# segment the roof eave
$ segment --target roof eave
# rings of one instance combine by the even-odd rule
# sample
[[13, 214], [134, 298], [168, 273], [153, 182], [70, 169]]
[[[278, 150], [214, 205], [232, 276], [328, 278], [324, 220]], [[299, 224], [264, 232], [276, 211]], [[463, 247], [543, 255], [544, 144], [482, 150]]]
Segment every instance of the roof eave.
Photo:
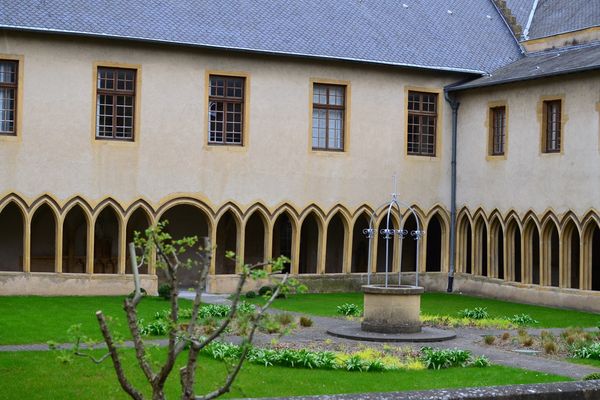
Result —
[[225, 46], [188, 42], [164, 40], [131, 36], [125, 36], [78, 31], [62, 30], [47, 28], [19, 26], [13, 25], [0, 24], [0, 30], [8, 30], [41, 33], [50, 33], [60, 35], [97, 38], [126, 40], [154, 44], [163, 44], [217, 50], [228, 50], [243, 53], [294, 57], [298, 58], [334, 61], [342, 61], [375, 65], [380, 65], [416, 69], [480, 75], [485, 75], [486, 71], [454, 67], [424, 65], [405, 63], [399, 63], [376, 60], [360, 59], [356, 58], [328, 56], [278, 51]]
[[593, 66], [589, 66], [571, 69], [563, 71], [550, 73], [546, 73], [528, 77], [523, 77], [511, 78], [495, 82], [472, 85], [468, 84], [458, 86], [454, 85], [448, 85], [445, 89], [450, 92], [454, 92], [467, 90], [501, 85], [518, 82], [527, 81], [558, 76], [571, 74], [590, 71], [596, 70], [600, 70], [600, 65]]

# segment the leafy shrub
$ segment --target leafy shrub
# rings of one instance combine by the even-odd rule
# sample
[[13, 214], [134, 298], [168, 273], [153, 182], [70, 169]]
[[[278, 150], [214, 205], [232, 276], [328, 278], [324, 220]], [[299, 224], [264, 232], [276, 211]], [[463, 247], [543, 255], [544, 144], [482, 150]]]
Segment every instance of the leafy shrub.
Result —
[[520, 336], [520, 339], [519, 339], [522, 346], [526, 347], [530, 347], [532, 346], [534, 341], [532, 336], [526, 335], [524, 336]]
[[199, 317], [202, 319], [209, 317], [222, 318], [226, 317], [229, 313], [231, 309], [230, 305], [212, 304], [208, 304], [201, 307], [199, 311]]
[[217, 341], [213, 341], [206, 346], [203, 351], [210, 356], [218, 360], [231, 359], [239, 358], [241, 354], [241, 347], [233, 344]]
[[381, 361], [381, 360], [377, 359], [375, 360], [369, 361], [366, 366], [368, 371], [381, 372], [386, 370], [385, 364]]
[[367, 365], [366, 364], [359, 356], [355, 355], [354, 355], [345, 360], [345, 364], [344, 366], [347, 371], [362, 371], [363, 369], [367, 369]]
[[435, 349], [428, 347], [423, 347], [421, 350], [422, 354], [421, 358], [425, 363], [428, 369], [438, 369], [459, 366], [465, 366], [471, 357], [471, 353], [467, 350], [453, 349]]
[[[243, 301], [238, 304], [237, 308], [237, 312], [240, 314], [251, 314], [255, 312], [257, 307], [253, 304], [246, 302]], [[229, 310], [231, 309], [228, 305], [229, 309]]]
[[583, 376], [583, 380], [587, 381], [588, 380], [600, 380], [600, 374], [599, 372], [595, 372], [585, 376], [584, 378]]
[[501, 339], [505, 341], [509, 339], [510, 337], [510, 333], [508, 332], [504, 332], [501, 337]]
[[245, 297], [251, 299], [251, 298], [255, 298], [257, 297], [257, 293], [253, 291], [248, 291], [245, 295]]
[[269, 333], [269, 334], [278, 333], [281, 331], [281, 325], [272, 317], [268, 314], [266, 314], [259, 327], [262, 331]]
[[477, 357], [470, 362], [469, 365], [475, 367], [481, 368], [490, 366], [491, 364], [490, 360], [484, 355]]
[[557, 344], [553, 341], [546, 341], [545, 343], [544, 341], [543, 347], [546, 354], [553, 354], [557, 352], [558, 348]]
[[282, 325], [286, 326], [291, 324], [294, 320], [294, 316], [289, 313], [277, 313], [275, 317], [278, 322]]
[[158, 295], [164, 299], [168, 300], [170, 298], [172, 289], [170, 285], [166, 283], [162, 283], [158, 288]]
[[540, 333], [540, 338], [543, 340], [547, 340], [554, 339], [554, 335], [550, 332], [546, 330], [542, 330]]
[[313, 320], [309, 317], [305, 316], [301, 316], [299, 321], [301, 326], [304, 327], [311, 327], [313, 324]]
[[188, 319], [192, 317], [192, 312], [194, 311], [190, 308], [183, 308], [179, 310], [179, 317], [183, 319]]
[[459, 316], [465, 318], [480, 320], [481, 319], [485, 319], [489, 317], [489, 313], [487, 312], [487, 308], [481, 307], [477, 307], [473, 309], [464, 309], [458, 312]]
[[139, 330], [142, 335], [147, 336], [162, 336], [167, 334], [169, 329], [169, 322], [164, 319], [157, 319], [148, 324], [144, 324], [144, 321], [142, 320], [139, 321]]
[[259, 288], [258, 294], [261, 296], [265, 296], [270, 294], [273, 292], [273, 288], [270, 286], [263, 286]]
[[523, 326], [528, 325], [538, 324], [539, 322], [531, 317], [530, 315], [526, 314], [516, 314], [509, 318], [508, 318], [511, 322], [517, 325]]
[[344, 303], [344, 304], [337, 306], [337, 313], [340, 314], [347, 316], [353, 316], [357, 317], [362, 315], [362, 310], [358, 305], [351, 303]]
[[322, 352], [318, 352], [317, 355], [317, 359], [321, 369], [335, 369], [337, 366], [335, 361], [336, 357], [334, 353], [328, 351], [324, 351]]
[[495, 341], [496, 337], [492, 335], [486, 335], [485, 334], [484, 339], [485, 344], [490, 345], [492, 345]]
[[579, 347], [575, 346], [572, 350], [572, 356], [575, 358], [580, 358], [600, 360], [600, 342], [596, 342], [589, 345], [582, 345]]

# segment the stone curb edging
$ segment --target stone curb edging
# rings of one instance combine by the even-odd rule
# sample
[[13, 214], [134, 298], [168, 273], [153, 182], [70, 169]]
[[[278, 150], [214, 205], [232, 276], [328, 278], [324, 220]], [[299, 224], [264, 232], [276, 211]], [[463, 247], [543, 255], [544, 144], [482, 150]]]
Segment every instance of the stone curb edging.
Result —
[[[328, 400], [456, 400], [548, 400], [600, 400], [600, 380], [595, 381], [582, 381], [536, 384], [497, 386], [419, 391], [378, 393], [371, 393], [291, 397], [295, 400], [313, 400], [317, 399]], [[290, 399], [290, 397], [284, 398], [263, 398], [260, 400], [277, 400]], [[245, 399], [249, 400], [259, 400], [257, 399]]]

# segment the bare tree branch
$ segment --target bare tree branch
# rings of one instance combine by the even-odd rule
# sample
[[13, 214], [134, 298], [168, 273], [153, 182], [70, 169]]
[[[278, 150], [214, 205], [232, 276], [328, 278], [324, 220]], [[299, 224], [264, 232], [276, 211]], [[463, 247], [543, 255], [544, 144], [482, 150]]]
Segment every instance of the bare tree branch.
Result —
[[132, 335], [135, 352], [141, 369], [148, 380], [154, 380], [155, 374], [146, 358], [145, 347], [139, 330], [136, 306], [130, 300], [126, 298], [124, 302], [124, 307], [128, 323], [128, 327]]
[[[200, 400], [210, 400], [230, 391], [233, 383], [239, 373], [249, 351], [257, 328], [264, 314], [278, 296], [280, 292], [281, 285], [285, 284], [288, 278], [288, 274], [286, 274], [281, 283], [276, 289], [266, 303], [260, 308], [258, 313], [254, 317], [252, 321], [252, 327], [247, 339], [243, 345], [243, 350], [239, 360], [234, 369], [229, 374], [223, 386], [203, 396], [187, 397], [181, 397], [185, 400], [191, 399]], [[192, 389], [193, 387], [193, 381], [192, 383]]]
[[132, 241], [129, 245], [130, 261], [132, 272], [133, 272], [135, 289], [134, 296], [132, 302], [134, 306], [138, 304], [142, 297], [140, 280], [137, 261], [136, 258], [135, 245]]
[[104, 316], [102, 312], [98, 311], [96, 314], [100, 327], [103, 336], [113, 363], [119, 382], [124, 391], [130, 395], [134, 400], [143, 400], [142, 394], [135, 389], [128, 380], [125, 375], [122, 366], [121, 361], [119, 357], [118, 352], [111, 335]]

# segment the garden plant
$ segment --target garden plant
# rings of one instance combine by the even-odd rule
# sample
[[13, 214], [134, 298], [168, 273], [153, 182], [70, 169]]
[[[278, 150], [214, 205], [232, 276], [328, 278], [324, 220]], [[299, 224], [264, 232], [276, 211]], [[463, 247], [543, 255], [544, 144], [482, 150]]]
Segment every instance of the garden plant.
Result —
[[[133, 295], [125, 298], [123, 306], [131, 335], [138, 365], [151, 389], [153, 400], [165, 399], [165, 382], [174, 369], [179, 357], [184, 354], [188, 357], [178, 372], [183, 399], [213, 399], [229, 391], [252, 347], [252, 342], [257, 329], [266, 316], [266, 311], [278, 295], [291, 291], [303, 289], [297, 282], [288, 278], [287, 274], [278, 280], [272, 279], [272, 291], [266, 295], [266, 302], [260, 308], [240, 303], [240, 296], [245, 283], [250, 279], [267, 279], [282, 271], [287, 259], [282, 256], [271, 262], [240, 266], [239, 280], [230, 307], [208, 306], [202, 307], [201, 293], [206, 282], [213, 250], [207, 238], [200, 247], [197, 237], [172, 238], [165, 228], [168, 222], [164, 221], [146, 230], [143, 235], [136, 233], [134, 242], [129, 245], [135, 289]], [[195, 395], [196, 374], [200, 353], [208, 348], [223, 334], [235, 318], [243, 312], [248, 316], [248, 327], [235, 355], [235, 359], [227, 376], [220, 386], [204, 395]], [[144, 398], [141, 390], [133, 385], [125, 372], [122, 360], [122, 344], [119, 337], [112, 334], [109, 322], [102, 311], [97, 311], [96, 316], [108, 352], [100, 357], [81, 344], [87, 339], [79, 333], [76, 326], [70, 330], [75, 338], [75, 344], [69, 353], [63, 353], [63, 359], [71, 355], [85, 357], [98, 364], [111, 357], [120, 386], [133, 399], [140, 400]], [[163, 270], [168, 286], [161, 286], [161, 295], [168, 298], [170, 308], [149, 325], [144, 325], [138, 317], [138, 306], [144, 299], [138, 269], [152, 254], [156, 254], [156, 267]], [[178, 300], [179, 285], [177, 272], [185, 268], [193, 268], [197, 273], [194, 302], [191, 309], [180, 310]], [[148, 346], [141, 337], [145, 334], [167, 334], [168, 340], [163, 363], [159, 363], [150, 359]], [[204, 336], [201, 327], [203, 317], [218, 315], [221, 319], [208, 336]], [[192, 249], [196, 251], [199, 260], [182, 259], [187, 252]], [[235, 254], [227, 252], [228, 257], [235, 260]], [[136, 249], [142, 249], [142, 254], [136, 257]], [[267, 272], [268, 265], [271, 272]]]

